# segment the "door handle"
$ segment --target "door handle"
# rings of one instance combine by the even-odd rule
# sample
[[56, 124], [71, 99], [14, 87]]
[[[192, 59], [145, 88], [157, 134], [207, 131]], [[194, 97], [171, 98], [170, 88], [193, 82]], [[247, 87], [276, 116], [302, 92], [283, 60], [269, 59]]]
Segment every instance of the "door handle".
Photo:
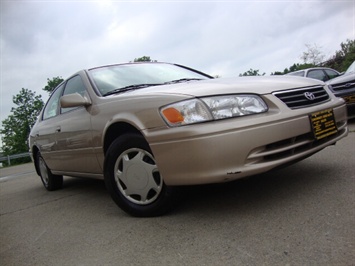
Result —
[[55, 131], [57, 133], [61, 132], [61, 127], [57, 127]]

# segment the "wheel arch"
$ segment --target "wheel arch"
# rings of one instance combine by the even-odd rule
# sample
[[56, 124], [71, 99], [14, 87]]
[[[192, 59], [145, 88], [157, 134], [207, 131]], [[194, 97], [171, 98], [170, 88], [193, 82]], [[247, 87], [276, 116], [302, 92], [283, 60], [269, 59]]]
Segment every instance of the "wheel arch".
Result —
[[142, 133], [134, 126], [126, 122], [117, 122], [115, 123], [110, 125], [105, 134], [104, 140], [103, 151], [105, 155], [106, 153], [113, 141], [114, 141], [120, 136], [127, 133], [133, 133], [142, 135], [144, 137]]
[[32, 149], [32, 158], [34, 163], [35, 169], [37, 174], [40, 175], [40, 173], [38, 165], [38, 156], [39, 150], [37, 146], [33, 146]]

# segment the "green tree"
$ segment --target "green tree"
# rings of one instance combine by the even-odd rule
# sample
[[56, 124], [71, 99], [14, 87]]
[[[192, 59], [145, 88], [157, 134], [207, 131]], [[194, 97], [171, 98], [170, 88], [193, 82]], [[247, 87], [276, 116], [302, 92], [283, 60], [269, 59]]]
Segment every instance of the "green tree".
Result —
[[260, 74], [259, 75], [259, 70], [249, 69], [251, 70], [247, 70], [249, 71], [242, 73], [244, 74], [239, 74], [240, 77], [245, 76], [264, 76], [265, 74], [266, 73]]
[[134, 62], [158, 62], [155, 60], [153, 60], [149, 57], [151, 56], [144, 56], [142, 57], [136, 58], [135, 57]]
[[322, 64], [324, 66], [332, 68], [337, 70], [341, 72], [346, 71], [346, 70], [351, 64], [351, 63], [355, 61], [355, 40], [353, 40], [347, 39], [346, 42], [342, 42], [340, 45], [341, 49], [335, 52], [335, 55], [334, 55], [327, 61]]
[[282, 75], [292, 72], [308, 68], [314, 67], [316, 65], [310, 64], [305, 63], [303, 64], [296, 63], [294, 64], [288, 68], [285, 68], [283, 72], [277, 71], [276, 70], [273, 74], [272, 72], [271, 75]]
[[57, 77], [53, 77], [52, 79], [47, 78], [47, 85], [42, 89], [45, 91], [49, 92], [51, 94], [56, 87], [63, 81], [63, 78], [58, 76]]
[[[19, 94], [13, 96], [13, 103], [18, 107], [13, 107], [11, 110], [12, 114], [2, 121], [2, 129], [0, 129], [0, 132], [2, 136], [3, 152], [4, 156], [26, 152], [28, 151], [28, 144], [27, 142], [30, 131], [36, 120], [38, 114], [42, 108], [44, 104], [41, 98], [41, 95], [37, 95], [30, 90], [22, 88]], [[27, 162], [31, 159], [27, 158], [19, 158], [10, 162], [15, 163], [20, 163]]]

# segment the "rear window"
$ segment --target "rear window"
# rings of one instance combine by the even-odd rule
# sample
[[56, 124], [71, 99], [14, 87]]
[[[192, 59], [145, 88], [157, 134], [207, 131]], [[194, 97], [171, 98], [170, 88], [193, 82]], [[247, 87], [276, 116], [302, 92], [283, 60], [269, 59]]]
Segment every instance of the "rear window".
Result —
[[304, 71], [301, 71], [297, 72], [293, 72], [288, 74], [288, 75], [297, 76], [303, 77], [305, 73]]

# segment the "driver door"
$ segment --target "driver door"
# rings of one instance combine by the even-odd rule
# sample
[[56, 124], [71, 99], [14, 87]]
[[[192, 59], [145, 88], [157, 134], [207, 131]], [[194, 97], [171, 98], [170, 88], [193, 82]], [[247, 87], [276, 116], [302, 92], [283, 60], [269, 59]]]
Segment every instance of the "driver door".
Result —
[[[81, 107], [64, 108], [60, 108], [60, 112], [61, 122], [58, 129], [57, 138], [57, 157], [60, 161], [63, 171], [64, 171], [73, 175], [84, 173], [102, 174], [102, 170], [99, 165], [96, 156], [93, 152], [92, 141], [93, 143], [91, 128], [91, 120], [90, 107], [80, 106]], [[63, 95], [78, 93], [84, 96], [88, 97], [86, 88], [79, 74], [67, 80], [64, 90]]]

